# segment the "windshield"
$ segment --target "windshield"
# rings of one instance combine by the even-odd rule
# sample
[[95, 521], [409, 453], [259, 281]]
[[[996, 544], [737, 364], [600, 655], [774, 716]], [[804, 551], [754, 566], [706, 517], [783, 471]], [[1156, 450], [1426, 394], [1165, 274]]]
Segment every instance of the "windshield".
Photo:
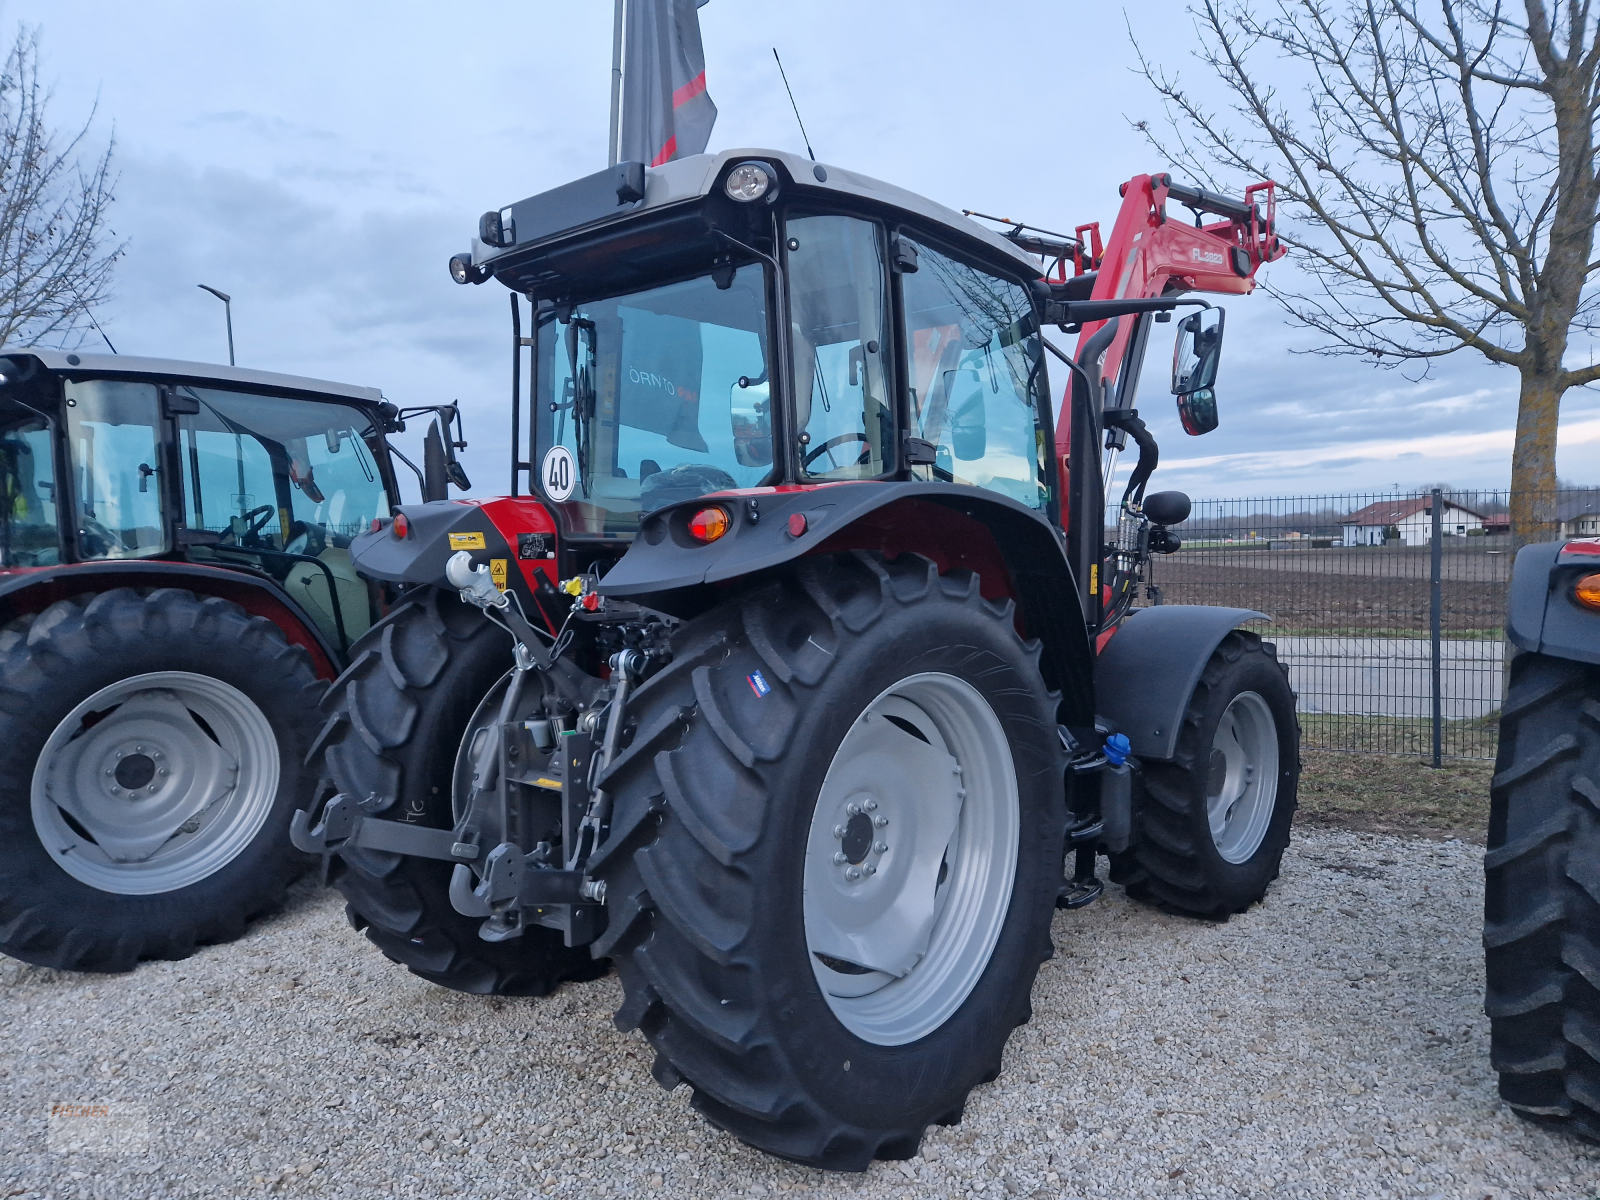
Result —
[[596, 537], [632, 534], [642, 512], [706, 493], [761, 484], [772, 472], [772, 437], [767, 367], [765, 283], [761, 267], [749, 264], [723, 277], [724, 288], [709, 276], [574, 306], [564, 322], [548, 309], [539, 318], [534, 406], [536, 423], [534, 464], [541, 493], [564, 514], [572, 532]]
[[51, 566], [60, 562], [51, 435], [49, 426], [39, 415], [9, 403], [0, 410], [0, 566]]

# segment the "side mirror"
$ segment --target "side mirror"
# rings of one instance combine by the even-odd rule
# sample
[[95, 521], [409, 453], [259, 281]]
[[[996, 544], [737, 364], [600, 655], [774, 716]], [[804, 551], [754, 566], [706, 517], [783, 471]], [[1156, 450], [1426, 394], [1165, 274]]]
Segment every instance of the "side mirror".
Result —
[[424, 472], [422, 501], [427, 502], [441, 501], [448, 498], [448, 471], [443, 441], [439, 424], [436, 420], [425, 435], [423, 460]]
[[1173, 362], [1172, 393], [1181, 396], [1214, 387], [1220, 361], [1225, 315], [1221, 308], [1208, 308], [1194, 313], [1179, 322]]
[[1208, 387], [1178, 396], [1177, 401], [1180, 419], [1185, 432], [1192, 436], [1199, 436], [1218, 428], [1219, 418], [1214, 390]]

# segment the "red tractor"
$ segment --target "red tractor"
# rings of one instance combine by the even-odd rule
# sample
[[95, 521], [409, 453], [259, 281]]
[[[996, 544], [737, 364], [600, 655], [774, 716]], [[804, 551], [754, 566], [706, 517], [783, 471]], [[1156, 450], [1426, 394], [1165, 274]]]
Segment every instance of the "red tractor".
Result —
[[[378, 593], [351, 566], [350, 540], [390, 514], [397, 492], [384, 433], [403, 428], [402, 414], [376, 390], [232, 367], [29, 348], [0, 358], [0, 952], [46, 967], [126, 971], [143, 958], [183, 958], [198, 944], [236, 938], [248, 919], [281, 902], [287, 884], [307, 863], [288, 841], [288, 820], [315, 780], [303, 763], [317, 729], [317, 701], [378, 614]], [[434, 495], [442, 495], [455, 448], [429, 435]]]
[[[1131, 606], [1150, 553], [1175, 550], [1188, 498], [1144, 492], [1158, 452], [1134, 405], [1151, 330], [1181, 307], [1174, 388], [1190, 433], [1213, 428], [1223, 313], [1188, 292], [1249, 293], [1258, 266], [1278, 256], [1269, 183], [1237, 201], [1146, 175], [1131, 180], [1108, 242], [1091, 226], [1068, 238], [1013, 224], [1005, 236], [901, 188], [776, 151], [739, 151], [604, 171], [483, 216], [475, 250], [450, 262], [460, 283], [497, 279], [513, 292], [512, 496], [411, 506], [351, 547], [360, 570], [409, 591], [363, 641], [325, 702], [316, 805], [295, 817], [296, 844], [323, 855], [357, 925], [390, 957], [426, 978], [467, 992], [537, 994], [615, 964], [626, 994], [615, 1021], [651, 1041], [661, 1085], [688, 1084], [706, 1118], [769, 1153], [836, 1170], [914, 1154], [927, 1124], [959, 1121], [970, 1088], [994, 1077], [1050, 944], [1052, 912], [1095, 898], [1097, 853], [1136, 897], [1220, 919], [1262, 898], [1287, 843], [1298, 774], [1298, 730], [1286, 674], [1239, 609]], [[1130, 437], [1140, 450], [1107, 544], [1103, 491], [1115, 453]], [[1055, 412], [1046, 354], [1056, 353], [1072, 380]], [[1049, 324], [1082, 334], [1075, 357], [1043, 340]]]

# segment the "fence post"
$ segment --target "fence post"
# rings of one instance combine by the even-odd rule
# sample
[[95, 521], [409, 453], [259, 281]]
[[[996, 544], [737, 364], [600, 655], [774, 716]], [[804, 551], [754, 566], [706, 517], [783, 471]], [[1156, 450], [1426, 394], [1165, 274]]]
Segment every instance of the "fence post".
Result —
[[1442, 518], [1442, 495], [1439, 487], [1431, 490], [1431, 546], [1430, 611], [1432, 730], [1432, 766], [1438, 769], [1442, 764], [1441, 618], [1442, 598], [1441, 580], [1443, 523]]

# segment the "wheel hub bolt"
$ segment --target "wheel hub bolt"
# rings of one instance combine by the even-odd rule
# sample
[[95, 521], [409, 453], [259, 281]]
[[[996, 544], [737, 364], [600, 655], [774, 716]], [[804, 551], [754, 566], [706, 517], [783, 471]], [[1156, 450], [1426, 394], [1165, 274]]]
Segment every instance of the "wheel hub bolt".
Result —
[[888, 850], [888, 846], [886, 842], [879, 841], [874, 846], [874, 850], [879, 854], [885, 854]]
[[852, 816], [860, 814], [863, 811], [860, 805], [852, 801], [846, 805], [846, 813]]
[[843, 824], [834, 826], [833, 833], [835, 838], [842, 840], [846, 833], [846, 829]]
[[869, 863], [862, 868], [863, 873], [867, 876], [871, 876], [875, 874], [877, 870], [876, 866]]
[[869, 813], [874, 811], [878, 808], [878, 804], [875, 799], [869, 798], [863, 802], [862, 806], [863, 810]]
[[862, 873], [859, 868], [852, 866], [845, 872], [847, 879], [854, 881], [861, 878]]
[[842, 851], [838, 851], [833, 857], [834, 864], [843, 866], [848, 863], [848, 858]]
[[880, 816], [873, 818], [873, 822], [876, 827], [881, 828], [886, 827], [889, 823], [888, 817]]

